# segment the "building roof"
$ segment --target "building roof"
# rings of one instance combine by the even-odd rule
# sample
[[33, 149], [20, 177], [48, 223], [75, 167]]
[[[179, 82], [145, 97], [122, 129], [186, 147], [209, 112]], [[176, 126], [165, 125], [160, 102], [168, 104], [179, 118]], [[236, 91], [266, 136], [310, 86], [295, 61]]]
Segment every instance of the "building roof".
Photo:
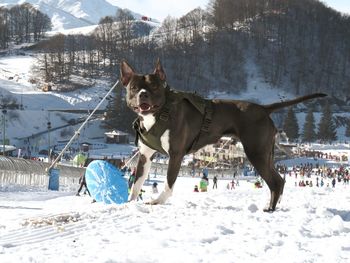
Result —
[[105, 135], [109, 137], [112, 137], [118, 135], [129, 135], [129, 134], [118, 130], [114, 130], [110, 132], [105, 132]]

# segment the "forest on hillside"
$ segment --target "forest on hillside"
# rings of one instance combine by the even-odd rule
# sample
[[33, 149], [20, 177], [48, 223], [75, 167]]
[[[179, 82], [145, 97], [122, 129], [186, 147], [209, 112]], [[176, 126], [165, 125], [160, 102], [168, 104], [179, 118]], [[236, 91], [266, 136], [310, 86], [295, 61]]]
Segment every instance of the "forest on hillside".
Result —
[[40, 40], [44, 37], [45, 32], [51, 29], [52, 25], [49, 17], [38, 10], [28, 3], [22, 3], [24, 4], [14, 6], [10, 8], [2, 7], [0, 5], [0, 49], [4, 49], [8, 48], [10, 43], [20, 44], [23, 43], [29, 43], [36, 42]]
[[47, 82], [64, 83], [71, 81], [73, 74], [94, 77], [108, 74], [116, 79], [120, 60], [127, 59], [138, 71], [147, 72], [152, 70], [155, 60], [159, 57], [162, 61], [171, 84], [179, 89], [197, 91], [206, 96], [211, 90], [238, 92], [247, 88], [247, 78], [246, 63], [249, 58], [256, 63], [263, 75], [264, 80], [272, 86], [291, 91], [297, 95], [319, 91], [323, 91], [340, 98], [348, 96], [350, 85], [350, 19], [316, 0], [287, 0], [283, 1], [269, 0], [212, 0], [206, 10], [195, 9], [179, 19], [167, 17], [159, 28], [153, 29], [147, 24], [135, 20], [127, 10], [121, 10], [113, 17], [106, 17], [101, 20], [96, 30], [90, 36], [76, 35], [57, 35], [39, 44], [37, 48], [41, 53], [39, 61], [42, 76]]

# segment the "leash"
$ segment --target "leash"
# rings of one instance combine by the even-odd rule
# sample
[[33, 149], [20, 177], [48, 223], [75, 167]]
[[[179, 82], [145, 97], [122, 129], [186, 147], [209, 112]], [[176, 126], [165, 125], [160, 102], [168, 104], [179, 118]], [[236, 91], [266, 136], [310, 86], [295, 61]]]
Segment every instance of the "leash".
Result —
[[104, 97], [95, 108], [79, 128], [74, 134], [70, 140], [63, 149], [60, 153], [47, 169], [47, 171], [50, 171], [56, 164], [60, 159], [64, 153], [74, 140], [80, 133], [82, 129], [87, 123], [92, 116], [93, 116], [96, 111], [101, 105], [104, 101], [110, 94], [119, 83], [119, 79], [112, 87]]

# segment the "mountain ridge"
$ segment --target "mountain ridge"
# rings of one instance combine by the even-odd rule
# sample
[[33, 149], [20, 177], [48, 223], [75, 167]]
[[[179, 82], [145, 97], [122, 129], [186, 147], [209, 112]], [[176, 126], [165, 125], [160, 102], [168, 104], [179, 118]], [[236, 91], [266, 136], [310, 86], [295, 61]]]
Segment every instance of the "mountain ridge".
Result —
[[[59, 31], [69, 29], [94, 25], [97, 25], [100, 19], [106, 16], [114, 16], [121, 7], [116, 6], [105, 0], [96, 0], [92, 1], [76, 0], [26, 0], [26, 2], [32, 5], [50, 17], [53, 25], [52, 30], [55, 31]], [[0, 6], [10, 8], [15, 5], [23, 4], [23, 0], [5, 0], [5, 2], [0, 4]], [[131, 12], [135, 18], [141, 18], [142, 15], [134, 12]]]

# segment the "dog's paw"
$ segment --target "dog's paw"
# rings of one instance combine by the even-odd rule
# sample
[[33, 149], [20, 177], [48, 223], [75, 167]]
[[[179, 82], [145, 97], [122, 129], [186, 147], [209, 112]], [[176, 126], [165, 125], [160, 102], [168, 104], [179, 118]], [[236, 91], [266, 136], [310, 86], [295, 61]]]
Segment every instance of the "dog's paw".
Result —
[[161, 199], [157, 198], [158, 199], [151, 200], [147, 202], [145, 202], [145, 204], [150, 205], [160, 205], [165, 204], [165, 201]]
[[270, 207], [267, 207], [262, 210], [265, 212], [271, 213], [275, 211], [276, 210]]
[[144, 203], [147, 205], [156, 205], [160, 204], [156, 199], [155, 200], [151, 200]]

